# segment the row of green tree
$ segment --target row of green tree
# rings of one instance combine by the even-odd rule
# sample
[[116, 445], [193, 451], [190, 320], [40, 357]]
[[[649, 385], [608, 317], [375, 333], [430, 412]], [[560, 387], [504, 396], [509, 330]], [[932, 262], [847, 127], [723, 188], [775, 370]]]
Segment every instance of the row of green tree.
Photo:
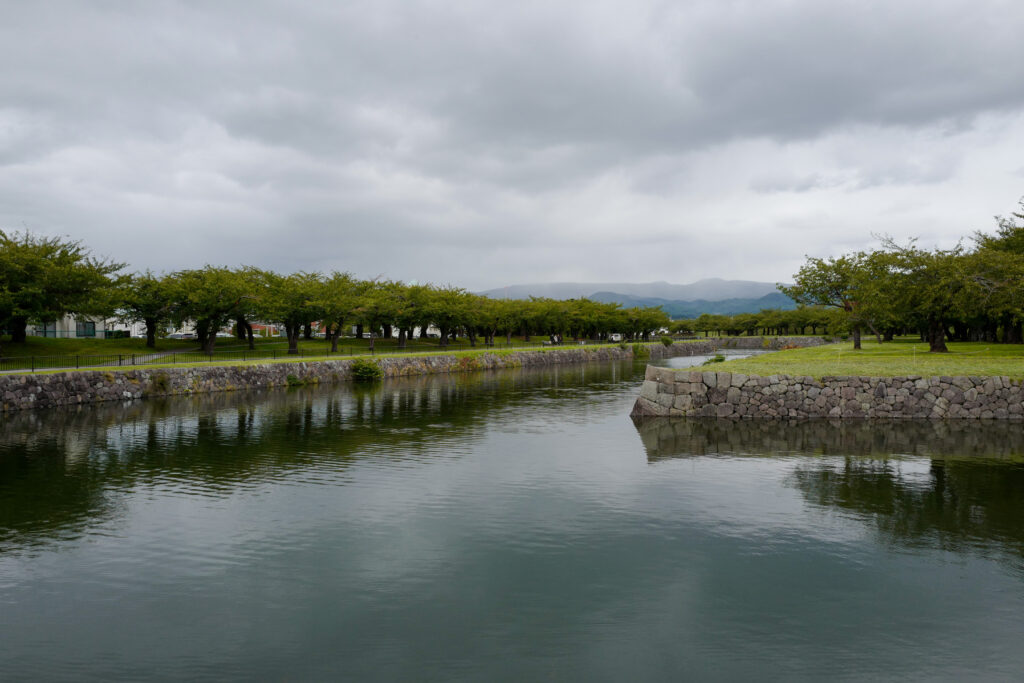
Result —
[[776, 336], [793, 334], [832, 335], [841, 335], [849, 333], [850, 329], [846, 314], [819, 306], [802, 306], [794, 310], [765, 309], [757, 313], [745, 313], [733, 315], [703, 314], [694, 319], [675, 320], [670, 327], [671, 331], [678, 334], [691, 334], [698, 333], [706, 336], [739, 335], [755, 335]]
[[123, 275], [125, 264], [97, 258], [79, 241], [37, 236], [28, 232], [8, 234], [0, 232], [0, 323], [15, 343], [24, 342], [29, 323], [56, 321], [67, 315], [113, 318], [145, 324], [148, 346], [154, 346], [157, 335], [166, 327], [192, 323], [204, 351], [213, 352], [217, 333], [231, 327], [253, 347], [253, 322], [279, 324], [285, 330], [290, 352], [296, 352], [300, 336], [312, 337], [314, 329], [328, 339], [334, 352], [346, 330], [356, 327], [358, 336], [369, 335], [371, 349], [375, 338], [397, 336], [397, 345], [404, 348], [416, 329], [424, 337], [428, 327], [436, 327], [441, 347], [456, 337], [466, 337], [471, 344], [493, 344], [496, 337], [543, 335], [558, 343], [568, 338], [604, 340], [617, 333], [628, 339], [649, 339], [652, 333], [669, 325], [669, 318], [658, 308], [623, 308], [618, 304], [579, 299], [494, 300], [455, 287], [359, 279], [343, 272], [282, 274], [253, 267], [230, 268], [211, 266], [159, 275], [149, 272]]
[[902, 246], [890, 238], [883, 239], [881, 249], [860, 251], [826, 259], [809, 258], [796, 275], [794, 286], [780, 286], [781, 291], [800, 304], [833, 308], [844, 315], [853, 335], [856, 348], [860, 348], [860, 335], [867, 330], [881, 342], [899, 334], [920, 334], [934, 352], [946, 352], [946, 340], [1022, 343], [1024, 338], [1024, 202], [1022, 198], [1018, 211], [1007, 217], [998, 217], [995, 234], [976, 232], [969, 247], [961, 243], [951, 249], [922, 249], [913, 242]]

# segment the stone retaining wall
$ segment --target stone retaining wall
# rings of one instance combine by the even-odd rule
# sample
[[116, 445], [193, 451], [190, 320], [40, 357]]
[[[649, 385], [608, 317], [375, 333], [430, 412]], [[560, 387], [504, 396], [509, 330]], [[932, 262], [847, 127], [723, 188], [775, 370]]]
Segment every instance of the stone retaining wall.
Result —
[[[127, 400], [150, 396], [175, 395], [285, 386], [294, 383], [313, 384], [349, 381], [352, 360], [302, 362], [123, 370], [111, 369], [40, 374], [0, 375], [0, 410], [9, 411], [116, 400]], [[520, 351], [497, 351], [468, 356], [444, 355], [376, 358], [386, 376], [401, 376], [595, 361], [630, 360], [634, 357], [632, 343], [624, 349], [617, 347], [592, 348], [587, 346]], [[714, 338], [674, 344], [668, 347], [658, 343], [644, 344], [651, 359], [709, 354], [721, 348], [781, 348], [794, 345], [814, 345], [824, 343], [820, 338], [749, 338]]]
[[915, 418], [1024, 419], [1024, 391], [1021, 381], [998, 376], [982, 377], [927, 377], [913, 376], [891, 377], [825, 377], [821, 379], [781, 375], [767, 377], [725, 372], [678, 371], [648, 366], [640, 395], [633, 408], [633, 416], [689, 416], [731, 418]]

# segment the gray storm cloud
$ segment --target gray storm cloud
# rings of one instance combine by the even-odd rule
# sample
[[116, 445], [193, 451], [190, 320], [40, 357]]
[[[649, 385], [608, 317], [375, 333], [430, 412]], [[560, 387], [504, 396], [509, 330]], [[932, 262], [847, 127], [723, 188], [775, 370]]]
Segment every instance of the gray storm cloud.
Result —
[[658, 3], [258, 2], [18, 3], [5, 7], [0, 54], [8, 67], [0, 73], [0, 227], [80, 237], [98, 251], [142, 268], [171, 269], [207, 263], [252, 264], [281, 269], [331, 269], [484, 288], [529, 280], [688, 281], [706, 277], [786, 280], [806, 254], [820, 255], [866, 246], [880, 232], [946, 246], [1011, 209], [1024, 191], [1024, 62], [1018, 57], [1024, 7], [1008, 2], [715, 2]]

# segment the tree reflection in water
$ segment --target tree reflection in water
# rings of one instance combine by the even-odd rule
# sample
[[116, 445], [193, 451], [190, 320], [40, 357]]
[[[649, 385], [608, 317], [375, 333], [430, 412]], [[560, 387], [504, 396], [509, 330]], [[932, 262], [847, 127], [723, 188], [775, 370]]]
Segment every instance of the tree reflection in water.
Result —
[[200, 496], [219, 496], [296, 476], [307, 483], [345, 483], [350, 468], [371, 457], [403, 468], [437, 458], [459, 457], [488, 424], [535, 414], [531, 404], [544, 395], [598, 401], [609, 392], [623, 391], [621, 380], [635, 372], [631, 364], [597, 363], [475, 373], [396, 378], [369, 388], [349, 385], [213, 394], [21, 412], [0, 416], [0, 553], [77, 537], [100, 523], [120, 515], [128, 491], [136, 490], [190, 492]]
[[789, 482], [812, 505], [845, 513], [875, 529], [885, 541], [904, 547], [934, 548], [958, 552], [1010, 554], [1019, 569], [1024, 555], [1024, 432], [1019, 423], [1000, 421], [784, 421], [756, 420], [746, 421], [652, 418], [635, 421], [650, 463], [697, 456], [756, 457], [795, 456]]

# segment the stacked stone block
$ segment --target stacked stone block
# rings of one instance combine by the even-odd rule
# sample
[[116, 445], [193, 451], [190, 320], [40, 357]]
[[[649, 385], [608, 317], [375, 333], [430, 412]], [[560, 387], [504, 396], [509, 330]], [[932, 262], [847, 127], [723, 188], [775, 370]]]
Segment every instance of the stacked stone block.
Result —
[[922, 377], [918, 376], [876, 377], [836, 376], [817, 380], [811, 377], [782, 375], [761, 376], [709, 371], [678, 371], [650, 366], [633, 410], [634, 415], [740, 418], [913, 418], [1024, 419], [1024, 390], [1020, 381], [998, 376]]

